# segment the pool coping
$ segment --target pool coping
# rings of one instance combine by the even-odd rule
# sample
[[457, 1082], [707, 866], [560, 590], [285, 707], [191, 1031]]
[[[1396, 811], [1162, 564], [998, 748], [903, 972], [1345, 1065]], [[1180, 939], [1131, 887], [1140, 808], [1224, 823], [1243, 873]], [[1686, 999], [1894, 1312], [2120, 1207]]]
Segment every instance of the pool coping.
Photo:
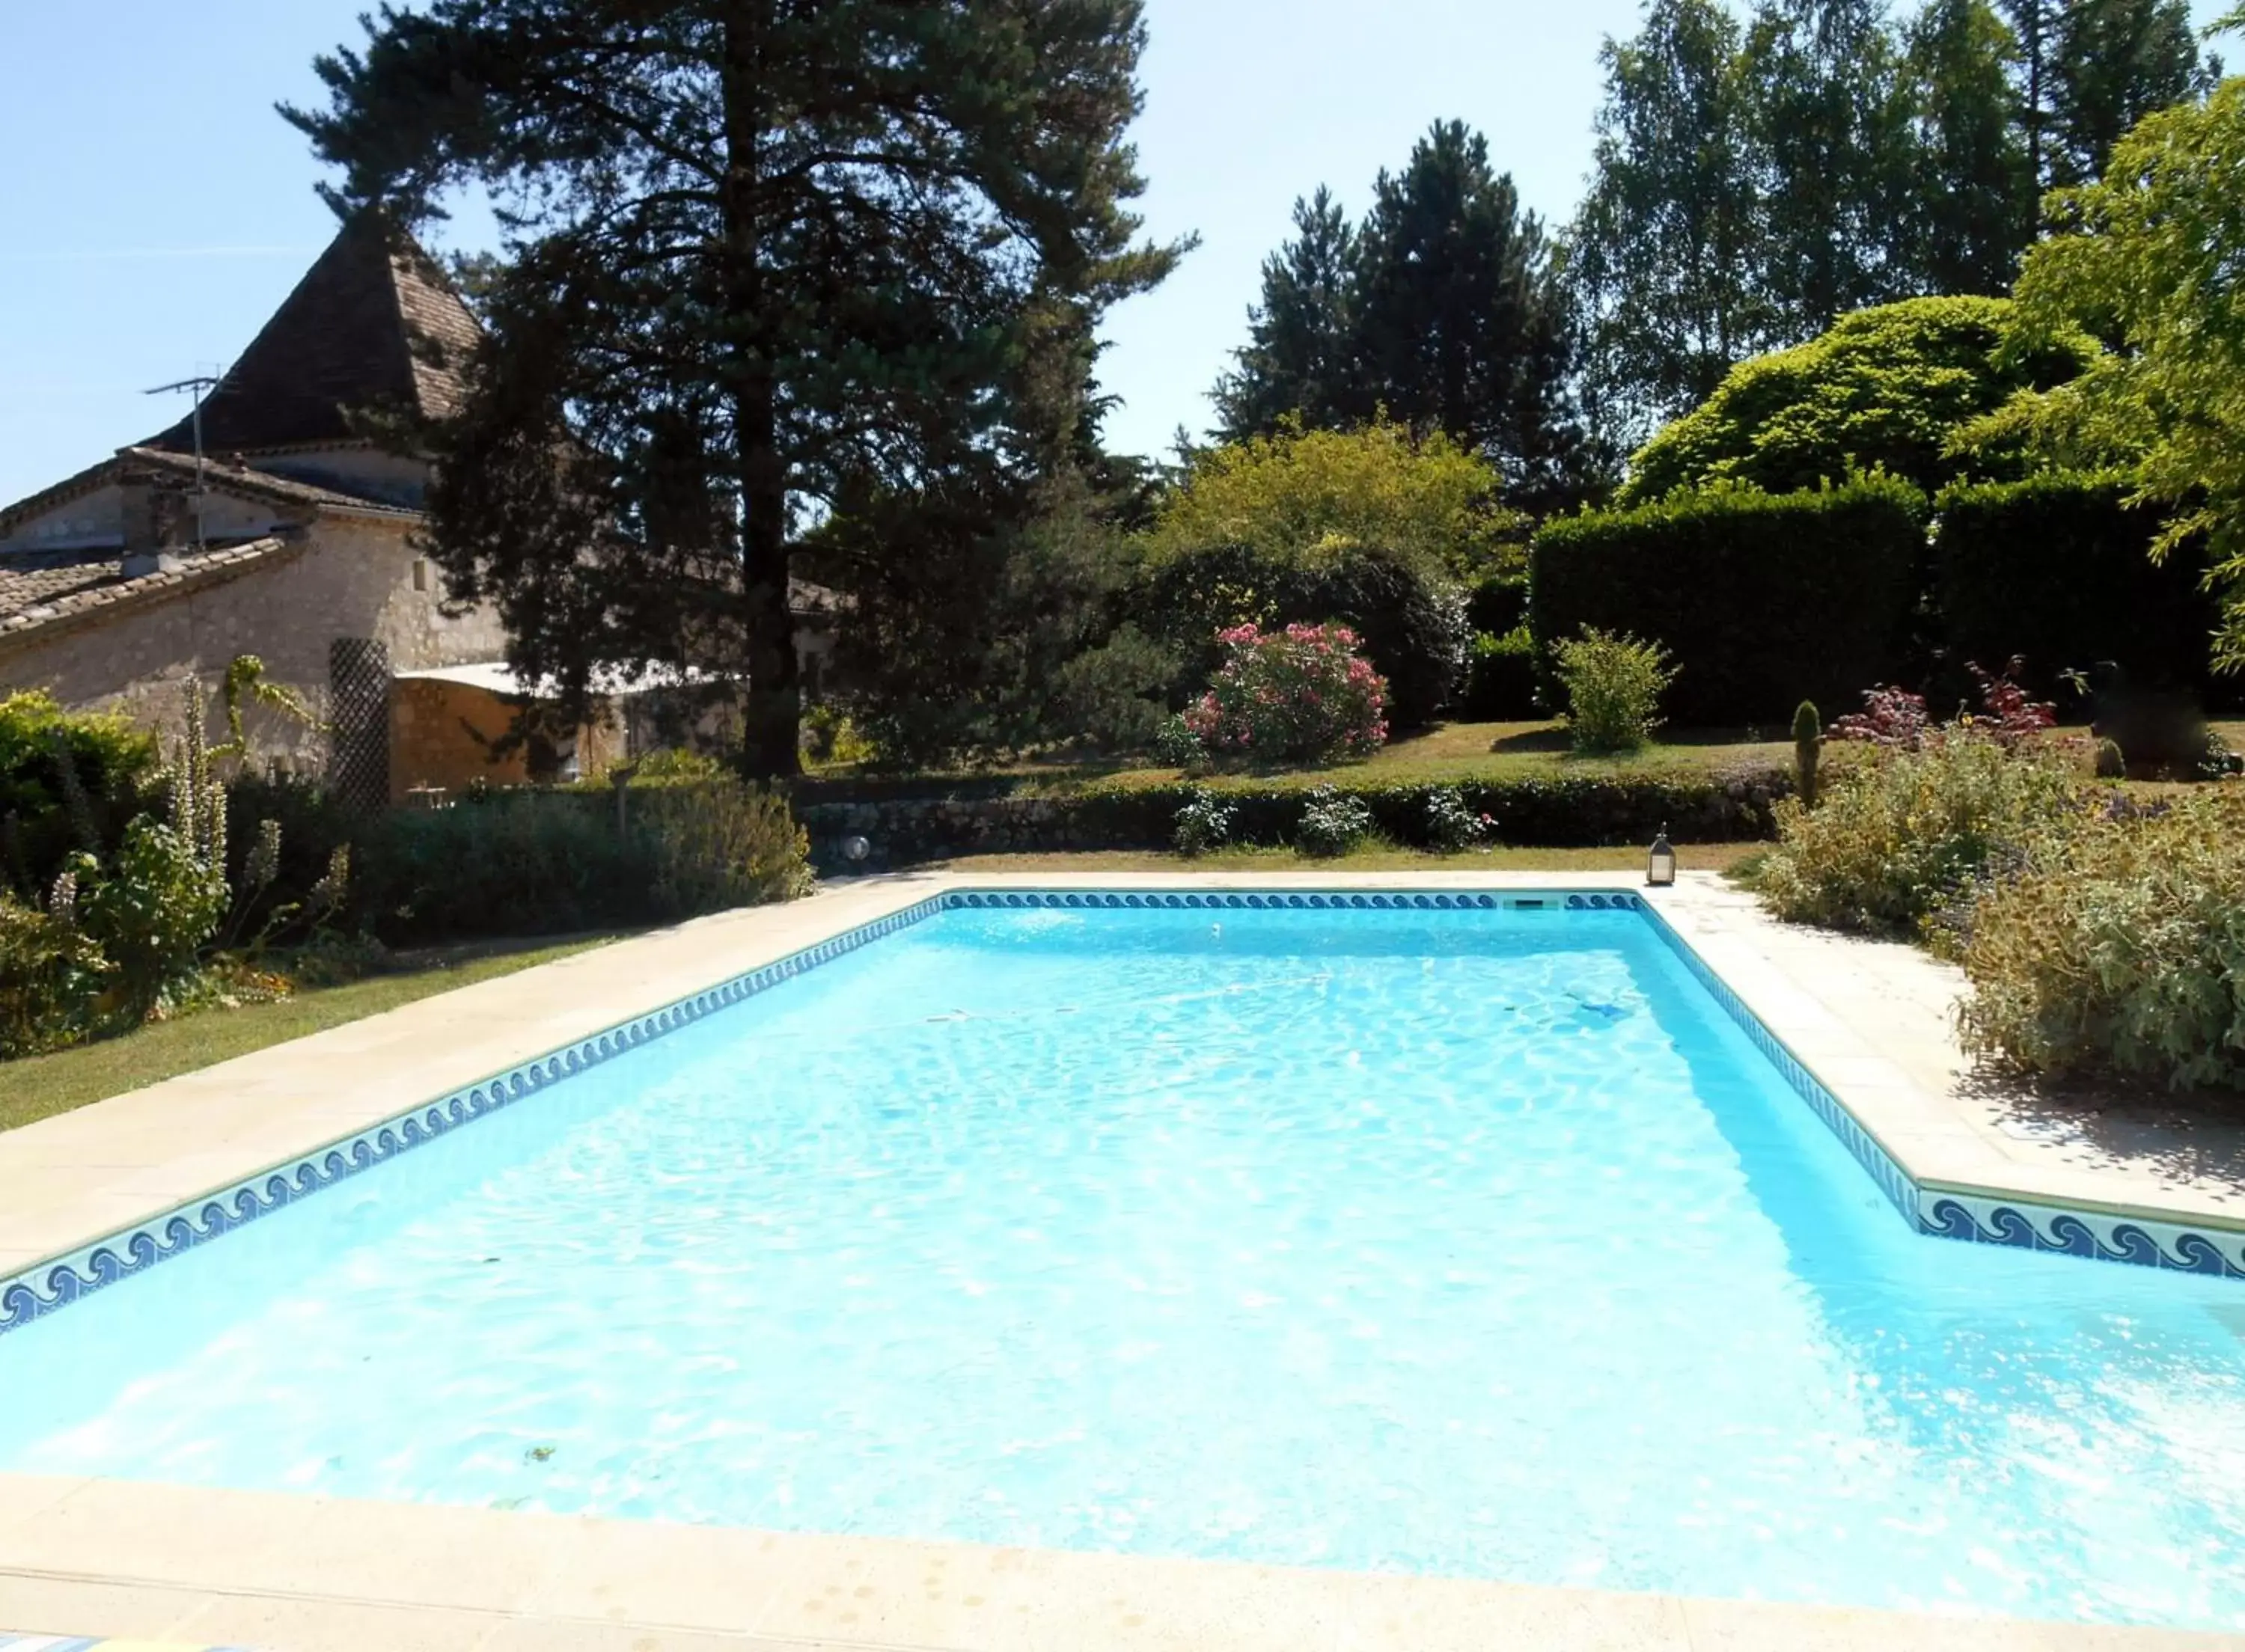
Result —
[[1793, 1604], [1243, 1563], [721, 1527], [149, 1484], [0, 1476], [0, 1627], [272, 1648], [297, 1652], [2240, 1652], [2245, 1635]]
[[[1648, 891], [1614, 877], [1458, 877], [998, 878], [936, 875], [865, 881], [846, 893], [891, 897], [834, 902], [832, 924], [775, 927], [783, 944], [751, 950], [756, 960], [615, 1019], [598, 1003], [561, 1016], [568, 1038], [444, 1086], [402, 1110], [380, 1110], [354, 1128], [316, 1134], [306, 1143], [180, 1189], [180, 1196], [49, 1246], [10, 1252], [9, 1218], [0, 1218], [0, 1336], [8, 1332], [650, 1041], [931, 916], [948, 905], [1405, 905], [1439, 910], [1550, 898], [1564, 905], [1624, 906], [1642, 914], [1849, 1151], [1908, 1222], [1923, 1234], [2245, 1280], [2245, 1218], [2145, 1195], [2144, 1179], [2022, 1166], [1995, 1154], [1943, 1099], [1934, 1098], [1731, 932], [1686, 936], [1671, 917], [1692, 905], [1692, 884]], [[179, 1089], [298, 1047], [284, 1046], [132, 1094]], [[55, 1120], [0, 1135], [0, 1190], [7, 1188], [10, 1147]], [[834, 898], [824, 895], [790, 907], [750, 911], [802, 915]], [[520, 985], [577, 959], [506, 978]], [[63, 1117], [79, 1121], [128, 1095]], [[332, 1116], [306, 1108], [306, 1125]]]

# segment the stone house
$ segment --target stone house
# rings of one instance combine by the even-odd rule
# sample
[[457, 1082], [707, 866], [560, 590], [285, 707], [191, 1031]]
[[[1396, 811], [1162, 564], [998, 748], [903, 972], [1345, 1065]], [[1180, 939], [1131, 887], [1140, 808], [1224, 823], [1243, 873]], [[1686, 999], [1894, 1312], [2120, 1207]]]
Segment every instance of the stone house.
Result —
[[[457, 787], [479, 773], [501, 782], [525, 777], [522, 754], [495, 762], [490, 747], [528, 696], [505, 670], [503, 628], [490, 610], [450, 611], [437, 572], [416, 549], [428, 464], [364, 435], [360, 413], [440, 416], [456, 406], [461, 383], [445, 359], [475, 342], [477, 322], [425, 252], [378, 219], [366, 214], [349, 222], [200, 408], [200, 442], [193, 416], [0, 511], [0, 692], [44, 688], [70, 708], [112, 709], [175, 728], [188, 676], [214, 686], [236, 655], [260, 655], [269, 680], [296, 690], [319, 715], [319, 730], [257, 713], [249, 733], [264, 755], [325, 770], [343, 790], [371, 805], [424, 786]], [[619, 747], [621, 720], [578, 732], [576, 761], [599, 762]]]

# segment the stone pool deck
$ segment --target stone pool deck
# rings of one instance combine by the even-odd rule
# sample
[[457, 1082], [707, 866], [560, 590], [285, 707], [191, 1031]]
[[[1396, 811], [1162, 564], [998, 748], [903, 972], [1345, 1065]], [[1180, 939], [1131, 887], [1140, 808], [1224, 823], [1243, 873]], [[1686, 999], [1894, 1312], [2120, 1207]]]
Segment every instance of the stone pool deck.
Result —
[[[1205, 1647], [1410, 1652], [1472, 1649], [2245, 1649], [2245, 1638], [1719, 1601], [1475, 1582], [684, 1527], [0, 1474], [0, 1629], [246, 1643], [294, 1652], [500, 1652], [521, 1649], [943, 1649], [947, 1652]], [[954, 887], [1613, 890], [1627, 881], [1608, 876], [1464, 873], [996, 877], [910, 873], [852, 882], [787, 907], [724, 914], [455, 992], [0, 1135], [0, 1281], [324, 1146], [423, 1102]], [[1715, 877], [1690, 875], [1654, 902], [1698, 951], [1921, 1183], [2222, 1229], [2245, 1229], [2245, 1131], [2194, 1127], [2157, 1106], [2038, 1098], [1972, 1081], [1949, 1030], [1956, 976], [1911, 950], [1780, 928]]]

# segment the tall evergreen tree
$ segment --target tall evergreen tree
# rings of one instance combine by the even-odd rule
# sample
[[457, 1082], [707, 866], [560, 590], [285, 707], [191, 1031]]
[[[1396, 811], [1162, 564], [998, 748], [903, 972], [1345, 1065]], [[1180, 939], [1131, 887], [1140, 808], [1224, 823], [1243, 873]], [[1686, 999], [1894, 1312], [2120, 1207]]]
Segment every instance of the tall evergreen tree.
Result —
[[2147, 115], [2203, 91], [2210, 83], [2185, 0], [2071, 0], [2059, 15], [2051, 78], [2052, 132], [2050, 182], [2065, 186], [2099, 178], [2113, 145]]
[[[2050, 181], [2052, 69], [2060, 19], [2067, 0], [1998, 0], [2018, 40], [2018, 117], [2031, 178], [2038, 193]], [[2031, 237], [2039, 212], [2029, 220], [2027, 232]]]
[[1907, 71], [1916, 131], [1908, 264], [1916, 286], [1931, 295], [1995, 295], [2007, 293], [2035, 221], [2037, 188], [2023, 124], [2017, 117], [2011, 77], [2020, 56], [2017, 40], [1986, 0], [1930, 0], [1907, 30]]
[[1296, 200], [1292, 216], [1297, 234], [1264, 262], [1261, 301], [1250, 310], [1250, 343], [1235, 354], [1236, 368], [1220, 377], [1214, 394], [1220, 437], [1231, 443], [1272, 432], [1287, 416], [1298, 414], [1312, 428], [1336, 427], [1364, 415], [1353, 360], [1355, 233], [1328, 189], [1321, 185], [1311, 199]]
[[795, 770], [800, 696], [790, 581], [793, 535], [806, 501], [833, 501], [871, 475], [919, 485], [955, 473], [960, 499], [1005, 497], [989, 474], [1066, 448], [1086, 394], [1091, 327], [1103, 307], [1164, 275], [1179, 249], [1139, 245], [1127, 203], [1142, 187], [1122, 132], [1140, 105], [1134, 73], [1144, 40], [1139, 0], [436, 0], [422, 11], [383, 6], [363, 48], [319, 60], [328, 108], [286, 112], [343, 174], [337, 200], [424, 218], [447, 187], [482, 183], [509, 204], [507, 254], [492, 283], [463, 413], [425, 436], [439, 464], [429, 508], [434, 552], [456, 597], [492, 599], [509, 627], [511, 660], [581, 704], [604, 672], [657, 667], [738, 703], [749, 773]]
[[1358, 238], [1355, 329], [1360, 392], [1415, 430], [1441, 430], [1461, 445], [1489, 455], [1504, 476], [1510, 502], [1530, 510], [1550, 508], [1571, 490], [1574, 451], [1563, 293], [1550, 278], [1550, 254], [1539, 219], [1521, 211], [1511, 177], [1492, 171], [1485, 139], [1459, 122], [1445, 122], [1418, 142], [1400, 173], [1381, 173]]
[[1658, 422], [1690, 408], [1712, 392], [1735, 362], [1773, 342], [1772, 323], [1753, 264], [1761, 233], [1753, 122], [1740, 63], [1740, 27], [1716, 0], [1650, 0], [1640, 32], [1627, 42], [1607, 41], [1601, 53], [1606, 80], [1589, 191], [1566, 239], [1563, 265], [1585, 315], [1589, 403], [1596, 427], [1626, 446]]

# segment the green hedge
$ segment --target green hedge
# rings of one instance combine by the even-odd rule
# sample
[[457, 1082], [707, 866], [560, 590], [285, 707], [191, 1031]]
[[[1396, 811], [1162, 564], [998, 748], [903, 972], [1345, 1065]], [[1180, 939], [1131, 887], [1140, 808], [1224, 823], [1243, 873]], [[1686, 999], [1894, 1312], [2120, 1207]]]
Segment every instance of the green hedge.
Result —
[[[1455, 789], [1470, 809], [1496, 818], [1496, 841], [1515, 846], [1590, 847], [1648, 843], [1664, 825], [1679, 843], [1759, 840], [1774, 835], [1774, 802], [1790, 791], [1789, 775], [1773, 768], [1716, 778], [1684, 775], [1536, 778], [1492, 782], [1378, 783], [1338, 786], [1335, 791], [1366, 802], [1381, 835], [1400, 844], [1426, 846], [1430, 793]], [[846, 836], [861, 833], [872, 843], [875, 867], [905, 865], [963, 854], [1169, 849], [1177, 811], [1200, 787], [1189, 781], [1147, 787], [1116, 782], [1062, 796], [879, 798], [803, 804], [797, 810], [812, 836], [814, 860], [830, 869], [839, 867], [838, 845]], [[1291, 844], [1306, 804], [1309, 784], [1217, 779], [1204, 784], [1236, 809], [1231, 842], [1262, 845]]]
[[2012, 483], [1961, 484], [1944, 490], [1936, 500], [1936, 590], [1945, 646], [1955, 667], [1973, 660], [1993, 670], [2015, 655], [2025, 658], [2028, 680], [2042, 692], [2055, 693], [2061, 673], [2115, 663], [2137, 687], [2203, 690], [2210, 680], [2211, 635], [2219, 620], [2218, 604], [2201, 586], [2202, 560], [2181, 553], [2154, 565], [2148, 552], [2163, 518], [2157, 507], [2128, 505], [2132, 480], [2123, 474], [2058, 473]]
[[1735, 487], [1684, 493], [1634, 510], [1588, 513], [1546, 524], [1531, 547], [1529, 623], [1543, 650], [1588, 625], [1665, 644], [1682, 669], [1664, 705], [1669, 722], [1687, 728], [1785, 723], [1801, 701], [1853, 707], [1862, 689], [1898, 677], [1924, 552], [1925, 496], [1907, 482], [1872, 476], [1835, 488], [1774, 496]]

